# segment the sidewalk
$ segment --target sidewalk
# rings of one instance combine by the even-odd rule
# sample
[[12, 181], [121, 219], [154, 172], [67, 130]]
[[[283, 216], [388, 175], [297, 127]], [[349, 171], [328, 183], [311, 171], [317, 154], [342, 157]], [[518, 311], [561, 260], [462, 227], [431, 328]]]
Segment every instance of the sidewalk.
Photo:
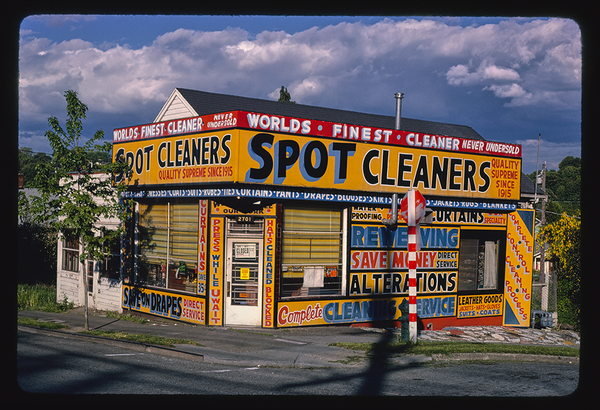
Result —
[[[103, 313], [90, 310], [88, 314], [90, 330], [100, 330], [141, 334], [148, 334], [169, 338], [177, 338], [191, 340], [203, 346], [177, 345], [173, 348], [164, 348], [121, 342], [124, 347], [193, 360], [211, 363], [247, 366], [321, 367], [347, 366], [351, 363], [360, 364], [366, 362], [353, 360], [358, 356], [365, 357], [364, 353], [327, 345], [334, 342], [379, 343], [390, 341], [398, 330], [341, 326], [307, 327], [272, 329], [240, 326], [220, 327], [196, 326], [153, 317], [147, 324], [108, 318]], [[579, 337], [575, 332], [532, 329], [525, 328], [479, 327], [454, 327], [436, 331], [420, 331], [417, 338], [421, 341], [464, 341], [494, 343], [510, 343], [555, 346], [579, 347]], [[53, 331], [44, 331], [20, 326], [19, 330], [42, 332], [59, 336], [85, 338], [85, 336], [76, 334], [84, 330], [83, 308], [77, 308], [64, 313], [53, 313], [34, 311], [19, 311], [17, 315], [68, 325], [68, 329]], [[431, 357], [420, 355], [406, 355], [390, 359], [395, 365], [432, 361]], [[578, 358], [550, 357], [537, 356], [541, 361], [578, 362]], [[461, 359], [486, 359], [481, 353], [479, 356], [456, 356]], [[119, 343], [108, 339], [94, 339], [99, 343]], [[510, 360], [536, 360], [531, 357], [514, 357]]]

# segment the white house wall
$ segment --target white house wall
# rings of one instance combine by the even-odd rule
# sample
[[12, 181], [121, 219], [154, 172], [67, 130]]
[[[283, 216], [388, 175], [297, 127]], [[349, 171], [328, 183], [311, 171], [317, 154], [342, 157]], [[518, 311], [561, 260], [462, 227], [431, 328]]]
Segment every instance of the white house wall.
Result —
[[57, 277], [57, 303], [61, 303], [66, 297], [68, 302], [72, 302], [76, 306], [83, 306], [82, 300], [80, 303], [79, 287], [80, 289], [79, 282], [81, 277], [81, 273], [77, 272], [64, 271], [58, 268]]
[[105, 278], [99, 278], [99, 274], [96, 262], [94, 272], [94, 282], [95, 290], [94, 297], [88, 300], [90, 306], [97, 310], [112, 311], [122, 313], [121, 299], [122, 289], [122, 280], [117, 280]]
[[[99, 278], [98, 264], [94, 263], [94, 284], [95, 290], [94, 295], [88, 298], [88, 307], [93, 309], [111, 311], [122, 313], [121, 301], [122, 281], [105, 278]], [[62, 269], [62, 241], [59, 241], [58, 247], [57, 270], [57, 302], [61, 303], [66, 296], [68, 302], [72, 302], [76, 306], [84, 306], [84, 298], [83, 267], [80, 263], [80, 272], [67, 271]]]
[[[59, 237], [57, 248], [57, 302], [61, 303], [66, 296], [68, 302], [72, 302], [76, 306], [84, 306], [85, 288], [83, 274], [83, 266], [80, 262], [78, 272], [63, 270], [63, 244], [62, 237]], [[121, 301], [122, 281], [99, 277], [98, 263], [94, 263], [94, 289], [93, 296], [88, 298], [88, 307], [92, 309], [122, 312]], [[111, 230], [117, 229], [119, 222], [117, 218], [101, 218], [96, 226], [105, 228]], [[105, 180], [107, 176], [103, 174], [98, 174], [97, 178]], [[82, 253], [82, 247], [80, 246], [79, 252]], [[100, 202], [99, 198], [95, 199]]]

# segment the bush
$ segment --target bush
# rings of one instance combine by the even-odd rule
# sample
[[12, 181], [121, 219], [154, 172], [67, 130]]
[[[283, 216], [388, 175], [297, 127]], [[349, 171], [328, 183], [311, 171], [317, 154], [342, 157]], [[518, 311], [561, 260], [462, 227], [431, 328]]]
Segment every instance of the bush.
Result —
[[66, 296], [62, 302], [57, 303], [56, 298], [56, 286], [39, 284], [35, 285], [19, 284], [17, 291], [17, 300], [18, 310], [37, 310], [51, 312], [64, 312], [73, 308], [73, 303], [67, 301]]
[[571, 281], [565, 280], [561, 280], [559, 277], [559, 282], [557, 290], [558, 307], [557, 307], [559, 323], [572, 325], [575, 330], [580, 330], [580, 291], [579, 287]]
[[554, 263], [558, 280], [557, 291], [559, 322], [573, 325], [576, 331], [580, 329], [580, 309], [581, 301], [580, 292], [581, 288], [580, 275], [581, 259], [580, 261], [581, 227], [580, 211], [572, 217], [563, 212], [560, 219], [543, 227], [538, 233], [537, 239], [541, 245], [548, 244], [548, 255]]
[[18, 235], [17, 239], [18, 249], [17, 257], [18, 275], [18, 283], [33, 285], [39, 283], [52, 284], [56, 283], [57, 253], [57, 234], [55, 230], [51, 228], [28, 223], [23, 223], [18, 226]]

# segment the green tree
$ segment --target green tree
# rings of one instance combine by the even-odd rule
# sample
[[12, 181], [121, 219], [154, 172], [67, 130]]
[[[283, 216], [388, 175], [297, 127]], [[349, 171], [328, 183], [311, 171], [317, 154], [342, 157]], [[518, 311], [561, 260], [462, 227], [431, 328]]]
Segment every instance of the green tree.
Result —
[[31, 188], [34, 181], [36, 171], [36, 167], [38, 163], [46, 162], [50, 162], [51, 157], [44, 153], [34, 153], [32, 149], [28, 147], [20, 147], [18, 153], [19, 173], [22, 173], [24, 176], [24, 186], [27, 188]]
[[291, 96], [290, 94], [284, 86], [281, 86], [280, 92], [280, 96], [278, 100], [278, 102], [286, 102], [295, 103], [295, 101], [291, 101]]
[[[99, 227], [102, 219], [119, 218], [122, 222], [127, 218], [126, 205], [120, 197], [126, 186], [114, 182], [116, 174], [128, 173], [128, 167], [125, 161], [106, 162], [90, 160], [94, 158], [107, 158], [113, 148], [110, 142], [99, 143], [105, 134], [101, 129], [85, 142], [82, 137], [83, 126], [82, 119], [86, 119], [88, 107], [79, 100], [76, 91], [69, 90], [65, 92], [67, 107], [66, 129], [62, 128], [57, 118], [52, 115], [48, 120], [50, 130], [45, 133], [53, 151], [51, 161], [39, 163], [36, 168], [35, 186], [40, 192], [40, 197], [33, 197], [30, 205], [36, 223], [48, 224], [64, 235], [71, 235], [79, 240], [84, 247], [79, 259], [83, 265], [83, 278], [86, 278], [86, 260], [102, 260], [105, 256], [105, 249], [108, 244], [120, 237], [123, 227], [110, 231]], [[85, 328], [88, 329], [87, 308], [87, 289], [84, 293], [85, 321]]]
[[555, 194], [558, 201], [567, 202], [571, 204], [580, 204], [581, 170], [581, 161], [568, 161], [576, 159], [572, 157], [566, 157], [559, 165], [559, 172], [560, 176], [559, 180], [559, 184], [555, 189]]
[[[29, 147], [20, 147], [18, 151], [18, 158], [19, 172], [24, 175], [25, 188], [29, 188], [33, 187], [37, 164], [42, 163], [47, 163], [51, 162], [52, 157], [45, 153], [39, 152], [35, 152]], [[112, 160], [110, 153], [111, 152], [97, 151], [86, 152], [87, 159], [97, 166], [101, 165], [105, 165], [111, 162]]]
[[57, 248], [57, 233], [55, 229], [47, 224], [39, 224], [34, 222], [34, 216], [30, 208], [30, 204], [24, 192], [20, 190], [18, 194], [18, 210], [19, 222], [17, 228], [17, 244], [18, 248], [17, 257], [18, 272], [17, 277], [19, 284], [25, 284], [34, 285], [39, 283], [50, 284], [56, 284]]
[[[546, 170], [546, 192], [548, 196], [547, 211], [556, 213], [554, 219], [549, 212], [546, 217], [557, 220], [563, 212], [573, 216], [580, 209], [581, 191], [581, 159], [577, 157], [567, 156], [560, 162], [558, 170]], [[535, 171], [528, 176], [535, 182]], [[541, 202], [535, 207], [540, 209]]]
[[572, 324], [579, 330], [580, 323], [581, 288], [580, 281], [580, 250], [581, 236], [580, 231], [581, 223], [579, 210], [574, 217], [563, 213], [560, 219], [541, 228], [537, 239], [541, 245], [548, 244], [548, 251], [553, 261], [557, 276], [557, 292], [558, 304], [557, 308], [559, 320]]
[[578, 157], [568, 156], [561, 161], [559, 165], [559, 169], [562, 169], [566, 167], [571, 166], [577, 168], [581, 168], [581, 158]]

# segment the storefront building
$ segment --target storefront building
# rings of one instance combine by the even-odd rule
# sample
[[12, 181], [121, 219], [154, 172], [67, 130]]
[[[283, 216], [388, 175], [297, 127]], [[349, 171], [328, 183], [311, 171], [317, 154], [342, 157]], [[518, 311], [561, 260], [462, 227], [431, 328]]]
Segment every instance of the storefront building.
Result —
[[129, 162], [132, 171], [127, 196], [136, 202], [124, 237], [121, 261], [121, 309], [209, 326], [242, 325], [277, 327], [341, 324], [371, 325], [383, 323], [399, 326], [402, 302], [408, 298], [407, 223], [399, 217], [397, 226], [387, 227], [381, 220], [390, 218], [393, 193], [400, 198], [411, 188], [424, 195], [430, 215], [419, 229], [421, 248], [417, 255], [417, 315], [420, 328], [437, 329], [452, 325], [490, 325], [529, 326], [532, 272], [534, 210], [524, 208], [520, 145], [485, 141], [469, 127], [405, 119], [398, 131], [394, 126], [394, 118], [179, 89], [175, 90], [153, 123], [114, 129], [113, 158]]

